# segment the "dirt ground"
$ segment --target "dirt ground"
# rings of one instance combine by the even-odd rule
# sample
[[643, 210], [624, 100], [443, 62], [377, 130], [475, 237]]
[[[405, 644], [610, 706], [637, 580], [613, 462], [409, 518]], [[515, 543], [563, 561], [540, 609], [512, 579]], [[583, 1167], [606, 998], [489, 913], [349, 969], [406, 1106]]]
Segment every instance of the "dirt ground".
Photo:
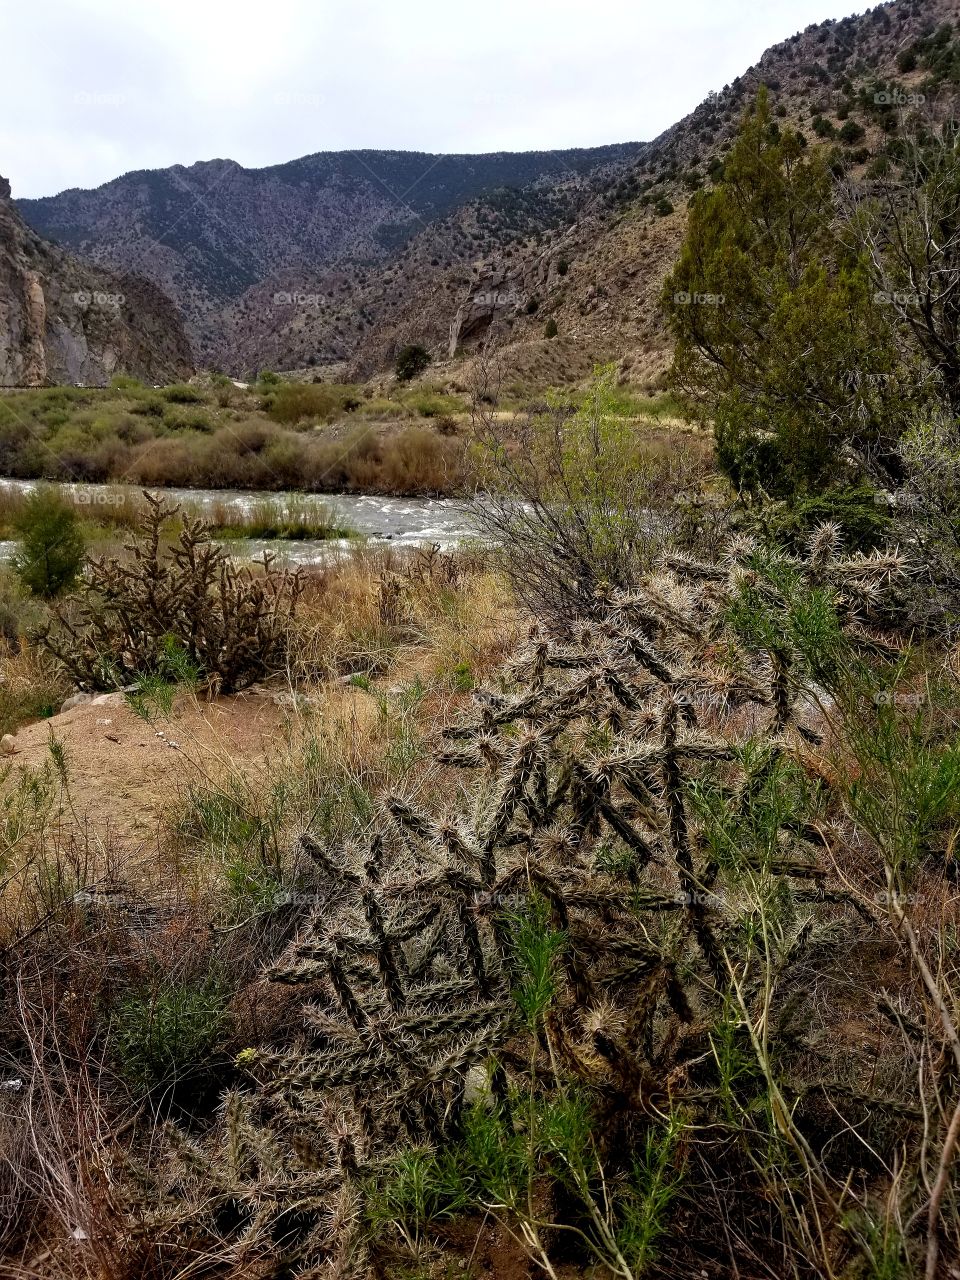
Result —
[[185, 696], [178, 698], [170, 716], [160, 716], [149, 722], [127, 707], [122, 694], [113, 694], [23, 727], [15, 734], [16, 751], [3, 760], [12, 767], [8, 786], [21, 769], [36, 769], [50, 758], [51, 741], [61, 744], [65, 755], [69, 781], [69, 809], [77, 821], [88, 827], [88, 834], [133, 856], [158, 844], [163, 817], [190, 783], [214, 777], [230, 762], [252, 772], [264, 764], [271, 750], [281, 744], [291, 713], [288, 694], [261, 687], [207, 703]]

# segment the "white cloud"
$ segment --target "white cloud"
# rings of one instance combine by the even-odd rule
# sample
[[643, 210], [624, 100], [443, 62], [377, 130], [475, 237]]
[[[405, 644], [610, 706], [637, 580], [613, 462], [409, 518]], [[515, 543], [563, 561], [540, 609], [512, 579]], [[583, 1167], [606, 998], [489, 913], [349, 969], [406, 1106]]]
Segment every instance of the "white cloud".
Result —
[[125, 171], [224, 156], [255, 167], [322, 150], [365, 148], [453, 151], [549, 148], [652, 138], [756, 60], [765, 48], [814, 21], [845, 16], [844, 0], [487, 0], [483, 7], [452, 4], [446, 0], [177, 0], [155, 5], [119, 0], [46, 0], [41, 4], [6, 4], [0, 14], [0, 45], [5, 51], [5, 73], [0, 88], [0, 167], [18, 196], [47, 195], [69, 186], [95, 186]]

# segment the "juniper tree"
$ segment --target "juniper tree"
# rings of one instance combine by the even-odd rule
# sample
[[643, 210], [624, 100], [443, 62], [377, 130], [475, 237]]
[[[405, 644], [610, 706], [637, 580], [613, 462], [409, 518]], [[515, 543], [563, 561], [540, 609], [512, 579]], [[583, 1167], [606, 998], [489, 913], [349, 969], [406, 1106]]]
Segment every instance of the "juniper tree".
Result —
[[874, 304], [875, 285], [864, 254], [846, 239], [834, 207], [834, 183], [824, 155], [804, 148], [794, 131], [774, 129], [766, 88], [746, 115], [717, 188], [694, 195], [681, 253], [663, 288], [662, 302], [676, 342], [673, 378], [705, 421], [714, 424], [720, 464], [739, 488], [783, 497], [846, 478], [852, 460], [861, 466], [863, 457], [887, 457], [910, 393], [909, 372], [902, 369], [889, 310]]

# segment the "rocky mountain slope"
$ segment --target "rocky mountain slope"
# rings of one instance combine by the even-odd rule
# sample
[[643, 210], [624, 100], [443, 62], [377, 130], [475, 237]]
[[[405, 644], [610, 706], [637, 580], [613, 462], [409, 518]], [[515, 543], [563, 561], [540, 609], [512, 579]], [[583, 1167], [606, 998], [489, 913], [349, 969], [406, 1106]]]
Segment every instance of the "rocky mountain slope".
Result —
[[437, 218], [486, 191], [505, 186], [523, 187], [625, 160], [636, 152], [635, 144], [549, 152], [454, 155], [369, 151], [321, 153], [262, 169], [248, 170], [230, 160], [214, 160], [184, 167], [129, 173], [95, 190], [70, 190], [51, 198], [19, 201], [20, 211], [41, 234], [114, 269], [144, 272], [177, 303], [201, 358], [222, 357], [221, 312], [251, 286], [280, 272], [293, 282], [293, 292], [302, 293], [301, 280], [320, 271], [331, 272], [344, 262], [378, 264], [391, 260], [398, 248]]
[[[307, 377], [364, 377], [388, 367], [403, 342], [422, 341], [439, 360], [469, 356], [484, 338], [496, 337], [506, 375], [529, 384], [581, 376], [595, 360], [619, 360], [627, 378], [656, 385], [669, 361], [669, 344], [660, 319], [658, 297], [683, 235], [687, 206], [695, 190], [716, 181], [742, 114], [761, 84], [767, 84], [778, 119], [801, 130], [810, 145], [829, 147], [836, 172], [868, 173], [895, 143], [905, 95], [954, 93], [960, 81], [960, 0], [896, 0], [855, 17], [813, 25], [768, 50], [759, 62], [651, 143], [525, 155], [429, 157], [404, 153], [324, 153], [265, 170], [247, 171], [228, 161], [129, 175], [92, 192], [73, 191], [20, 206], [36, 227], [100, 260], [127, 267], [139, 264], [185, 313], [202, 361], [248, 375], [263, 367], [303, 371]], [[551, 318], [559, 336], [544, 336]]]
[[[352, 372], [364, 373], [384, 364], [403, 341], [421, 341], [440, 357], [460, 345], [467, 351], [487, 332], [497, 333], [505, 377], [528, 383], [553, 381], [566, 370], [578, 378], [593, 360], [619, 360], [627, 378], [649, 386], [661, 380], [671, 355], [658, 304], [664, 278], [676, 258], [693, 192], [715, 182], [744, 111], [762, 83], [768, 87], [777, 120], [800, 130], [809, 145], [827, 147], [837, 174], [866, 175], [895, 147], [904, 112], [916, 98], [953, 100], [960, 85], [960, 3], [956, 0], [897, 0], [856, 17], [814, 25], [769, 49], [756, 65], [706, 99], [695, 111], [639, 151], [633, 162], [566, 183], [565, 197], [539, 227], [524, 226], [513, 202], [502, 208], [490, 197], [458, 211], [444, 225], [426, 230], [401, 253], [388, 281], [362, 293], [366, 333], [353, 345]], [[312, 342], [317, 351], [329, 351], [347, 330], [343, 308], [315, 309], [309, 329], [297, 315], [273, 336], [273, 351], [299, 353]], [[470, 241], [470, 253], [446, 263], [463, 227], [483, 233]], [[544, 339], [545, 322], [554, 319], [559, 338]]]
[[94, 385], [106, 383], [115, 373], [130, 373], [150, 381], [167, 381], [184, 376], [192, 370], [191, 350], [173, 303], [149, 280], [133, 273], [115, 273], [78, 260], [40, 238], [25, 222], [10, 200], [10, 186], [0, 178], [0, 386], [43, 385], [49, 383]]

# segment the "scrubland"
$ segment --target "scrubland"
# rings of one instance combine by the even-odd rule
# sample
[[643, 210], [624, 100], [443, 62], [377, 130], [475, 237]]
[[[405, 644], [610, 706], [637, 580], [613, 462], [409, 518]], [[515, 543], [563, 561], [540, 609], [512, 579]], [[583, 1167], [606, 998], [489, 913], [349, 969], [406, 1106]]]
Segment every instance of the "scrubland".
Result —
[[[908, 620], [918, 569], [891, 529], [872, 548], [855, 549], [814, 511], [785, 541], [726, 496], [702, 441], [674, 455], [629, 439], [603, 378], [574, 413], [563, 405], [511, 420], [512, 455], [496, 445], [505, 420], [490, 408], [474, 442], [521, 503], [490, 503], [485, 547], [393, 553], [365, 549], [309, 574], [235, 565], [212, 547], [204, 528], [150, 503], [130, 551], [96, 558], [67, 592], [42, 601], [7, 578], [2, 728], [13, 733], [0, 814], [0, 972], [4, 1010], [0, 1096], [3, 1273], [15, 1276], [556, 1275], [932, 1276], [955, 1255], [956, 989], [957, 672], [952, 644]], [[55, 714], [76, 687], [118, 694]]]

